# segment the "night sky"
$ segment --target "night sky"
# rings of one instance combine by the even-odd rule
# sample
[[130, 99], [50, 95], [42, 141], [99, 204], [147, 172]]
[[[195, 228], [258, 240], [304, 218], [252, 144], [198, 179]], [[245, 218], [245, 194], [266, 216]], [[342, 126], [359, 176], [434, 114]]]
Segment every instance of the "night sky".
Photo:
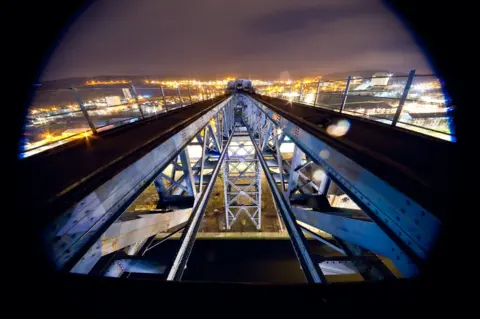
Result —
[[406, 72], [413, 68], [420, 72], [430, 72], [423, 54], [403, 25], [384, 5], [380, 0], [246, 0], [236, 1], [214, 0], [100, 0], [91, 5], [69, 28], [53, 55], [43, 75], [43, 80], [82, 76], [111, 75], [134, 75], [185, 76], [201, 78], [230, 75], [241, 76], [278, 78], [281, 72], [288, 71], [293, 77], [365, 70], [386, 70], [396, 72]]

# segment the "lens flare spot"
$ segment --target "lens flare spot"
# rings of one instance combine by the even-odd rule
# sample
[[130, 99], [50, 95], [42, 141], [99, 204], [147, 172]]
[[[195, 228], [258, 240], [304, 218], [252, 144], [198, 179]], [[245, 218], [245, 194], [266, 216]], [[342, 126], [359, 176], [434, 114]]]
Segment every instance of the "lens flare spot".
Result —
[[322, 150], [319, 152], [319, 156], [323, 159], [325, 160], [329, 158], [330, 154], [328, 150]]
[[324, 171], [320, 169], [316, 170], [313, 174], [313, 179], [316, 181], [321, 181], [325, 176], [326, 175]]
[[326, 130], [329, 135], [336, 137], [344, 136], [349, 130], [351, 125], [349, 121], [348, 120], [342, 119], [333, 124], [329, 125]]

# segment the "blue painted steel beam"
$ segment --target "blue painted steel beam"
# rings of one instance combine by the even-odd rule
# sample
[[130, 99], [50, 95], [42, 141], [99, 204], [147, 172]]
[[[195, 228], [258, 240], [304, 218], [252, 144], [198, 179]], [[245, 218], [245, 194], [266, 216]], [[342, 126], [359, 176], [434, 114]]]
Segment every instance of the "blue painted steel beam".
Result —
[[91, 258], [98, 258], [101, 254], [101, 244], [97, 241], [103, 233], [123, 212], [148, 185], [155, 180], [158, 175], [164, 168], [195, 136], [209, 121], [212, 117], [222, 109], [231, 98], [223, 101], [185, 128], [177, 133], [133, 164], [128, 167], [106, 182], [73, 206], [51, 225], [45, 237], [51, 239], [53, 248], [52, 255], [55, 263], [59, 269], [68, 270], [72, 269], [88, 251]]
[[405, 277], [412, 277], [418, 275], [418, 269], [416, 265], [408, 262], [405, 258], [399, 258], [399, 248], [375, 223], [368, 221], [337, 216], [332, 214], [325, 214], [320, 212], [293, 207], [294, 214], [297, 220], [322, 230], [334, 236], [349, 242], [352, 242], [364, 248], [391, 259], [394, 264]]
[[167, 276], [167, 280], [173, 280], [177, 281], [181, 280], [185, 268], [195, 241], [196, 233], [197, 233], [205, 211], [207, 202], [212, 191], [226, 153], [233, 136], [232, 133], [222, 152], [217, 165], [212, 173], [212, 178], [206, 187], [205, 192], [201, 193], [193, 209], [185, 230], [182, 234], [181, 241], [181, 245], [179, 249]]
[[308, 282], [313, 283], [325, 283], [326, 281], [324, 276], [318, 264], [314, 263], [311, 258], [307, 243], [300, 227], [296, 222], [294, 215], [288, 202], [282, 193], [277, 189], [275, 181], [272, 176], [264, 158], [263, 157], [260, 147], [256, 144], [252, 133], [249, 134], [257, 153], [261, 165], [270, 187], [272, 194], [286, 227], [291, 239], [291, 241], [300, 264]]
[[256, 105], [263, 112], [316, 163], [322, 167], [330, 178], [339, 185], [350, 198], [394, 241], [401, 253], [397, 257], [404, 260], [406, 264], [415, 263], [421, 267], [428, 255], [434, 244], [440, 228], [440, 221], [427, 210], [419, 204], [346, 156], [325, 142], [274, 111], [274, 106], [267, 106], [252, 98], [246, 97], [252, 105]]
[[184, 180], [186, 181], [186, 185], [188, 190], [188, 194], [192, 196], [196, 197], [197, 193], [193, 176], [192, 169], [188, 152], [188, 148], [184, 148], [180, 154], [180, 161], [181, 159]]

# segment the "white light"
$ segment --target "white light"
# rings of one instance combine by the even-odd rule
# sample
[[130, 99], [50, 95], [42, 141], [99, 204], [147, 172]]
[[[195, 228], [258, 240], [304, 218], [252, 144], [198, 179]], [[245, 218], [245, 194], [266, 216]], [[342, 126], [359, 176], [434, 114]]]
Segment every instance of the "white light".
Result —
[[314, 101], [314, 95], [313, 93], [309, 93], [308, 95], [307, 93], [304, 99], [304, 102], [307, 103], [313, 103]]
[[345, 135], [348, 131], [351, 125], [349, 121], [347, 120], [341, 119], [343, 120], [339, 120], [336, 124], [332, 124], [327, 127], [327, 133], [332, 136], [339, 137]]
[[321, 181], [325, 176], [325, 172], [323, 170], [320, 169], [316, 170], [313, 174], [313, 179], [317, 181]]

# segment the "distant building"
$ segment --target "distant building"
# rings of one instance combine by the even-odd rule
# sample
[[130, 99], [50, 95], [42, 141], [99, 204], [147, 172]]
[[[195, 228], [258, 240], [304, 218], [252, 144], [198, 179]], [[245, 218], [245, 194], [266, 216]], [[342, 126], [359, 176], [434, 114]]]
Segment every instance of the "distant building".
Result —
[[105, 97], [107, 105], [108, 106], [120, 105], [121, 104], [121, 100], [120, 96], [107, 96]]
[[373, 86], [387, 86], [390, 78], [389, 74], [385, 72], [379, 72], [374, 74], [373, 74], [371, 82], [372, 87]]

